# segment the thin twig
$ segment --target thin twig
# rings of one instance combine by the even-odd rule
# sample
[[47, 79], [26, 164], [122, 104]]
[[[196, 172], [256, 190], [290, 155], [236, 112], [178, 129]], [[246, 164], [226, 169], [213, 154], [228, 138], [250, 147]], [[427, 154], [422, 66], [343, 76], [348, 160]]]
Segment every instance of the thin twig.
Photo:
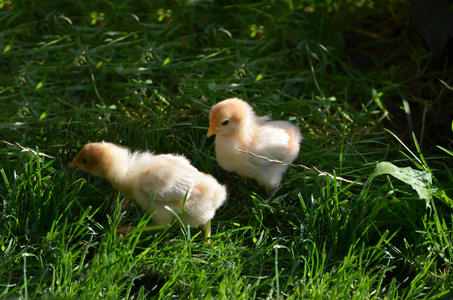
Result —
[[447, 83], [440, 79], [438, 79], [446, 88], [452, 91], [453, 91], [453, 88], [447, 84]]
[[321, 171], [314, 167], [311, 168], [301, 164], [294, 164], [286, 163], [276, 159], [271, 159], [267, 157], [260, 155], [256, 154], [252, 152], [240, 149], [236, 149], [236, 151], [237, 151], [251, 155], [258, 158], [263, 159], [269, 162], [274, 163], [282, 164], [282, 165], [294, 167], [300, 167], [306, 170], [313, 171], [317, 172], [319, 175], [317, 176], [324, 176], [349, 183], [355, 183], [353, 184], [363, 185], [362, 183], [349, 180], [341, 177], [335, 176], [326, 172]]
[[15, 143], [15, 144], [10, 143], [6, 141], [2, 140], [3, 143], [7, 145], [12, 147], [16, 147], [22, 149], [21, 153], [22, 152], [30, 152], [35, 155], [43, 156], [48, 158], [55, 159], [55, 157], [48, 155], [44, 153], [38, 153], [34, 150], [30, 148], [21, 146], [21, 145], [16, 142]]

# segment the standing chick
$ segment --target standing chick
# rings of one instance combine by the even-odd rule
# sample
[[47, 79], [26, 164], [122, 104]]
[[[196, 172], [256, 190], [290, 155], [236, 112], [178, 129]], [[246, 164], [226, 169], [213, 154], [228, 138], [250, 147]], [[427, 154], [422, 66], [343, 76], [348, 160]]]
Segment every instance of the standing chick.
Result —
[[[131, 152], [127, 148], [110, 143], [102, 142], [86, 144], [70, 165], [71, 168], [78, 168], [91, 174], [109, 180], [113, 187], [133, 198], [140, 207], [151, 214], [155, 213], [152, 218], [156, 226], [169, 225], [174, 221], [175, 215], [165, 207], [170, 207], [174, 212], [179, 213], [185, 198], [184, 209], [185, 213], [180, 217], [183, 223], [192, 227], [199, 227], [206, 233], [206, 237], [210, 238], [210, 228], [206, 228], [207, 222], [213, 218], [216, 210], [226, 201], [226, 188], [217, 182], [211, 175], [200, 172], [184, 157], [169, 154], [155, 155], [149, 152]], [[116, 232], [121, 233], [128, 233], [132, 229], [122, 227]]]
[[245, 178], [252, 178], [265, 188], [269, 197], [278, 188], [283, 174], [287, 170], [287, 165], [266, 160], [237, 150], [251, 152], [257, 155], [291, 164], [298, 155], [302, 136], [298, 127], [286, 121], [271, 121], [268, 116], [261, 117], [257, 116], [249, 104], [239, 98], [232, 98], [220, 102], [212, 107], [209, 116], [209, 128], [207, 136], [216, 135], [215, 145], [216, 157], [219, 164], [224, 170], [237, 172], [246, 183]]

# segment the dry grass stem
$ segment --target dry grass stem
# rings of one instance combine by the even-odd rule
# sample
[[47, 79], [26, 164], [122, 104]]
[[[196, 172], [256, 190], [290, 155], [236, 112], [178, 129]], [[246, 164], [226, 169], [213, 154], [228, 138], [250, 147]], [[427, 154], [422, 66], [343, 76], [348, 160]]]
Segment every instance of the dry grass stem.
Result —
[[7, 145], [12, 147], [16, 147], [22, 149], [21, 153], [22, 152], [30, 152], [35, 155], [40, 156], [46, 157], [48, 158], [55, 159], [55, 157], [48, 155], [44, 153], [38, 153], [34, 150], [30, 148], [21, 146], [19, 143], [15, 142], [15, 144], [13, 144], [9, 142], [2, 140], [3, 143]]
[[447, 83], [440, 79], [438, 80], [448, 89], [452, 91], [453, 91], [453, 88], [447, 84]]
[[254, 157], [260, 158], [273, 163], [277, 163], [293, 167], [299, 167], [309, 171], [314, 171], [318, 173], [319, 175], [317, 176], [325, 176], [335, 180], [338, 180], [343, 181], [348, 183], [352, 183], [360, 185], [364, 184], [359, 182], [349, 180], [341, 177], [335, 176], [329, 173], [321, 171], [314, 167], [311, 168], [301, 164], [292, 164], [283, 162], [279, 160], [273, 159], [260, 155], [256, 154], [252, 152], [240, 149], [236, 149], [236, 151], [237, 151], [251, 155], [256, 156]]

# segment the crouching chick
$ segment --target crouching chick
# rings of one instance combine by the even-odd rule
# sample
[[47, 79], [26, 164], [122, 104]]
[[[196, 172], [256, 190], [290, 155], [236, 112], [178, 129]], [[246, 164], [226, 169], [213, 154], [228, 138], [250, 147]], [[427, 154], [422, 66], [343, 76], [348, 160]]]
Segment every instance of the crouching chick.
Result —
[[[192, 227], [199, 227], [204, 231], [208, 242], [211, 235], [210, 228], [206, 225], [214, 216], [217, 209], [225, 202], [227, 193], [225, 186], [218, 183], [214, 177], [199, 171], [183, 156], [168, 154], [155, 155], [150, 152], [132, 152], [127, 148], [107, 142], [88, 143], [70, 164], [70, 168], [77, 168], [93, 175], [107, 179], [115, 189], [130, 196], [142, 209], [154, 214], [152, 218], [155, 226], [163, 226], [170, 225], [176, 218], [174, 214], [165, 207], [171, 208], [178, 215], [184, 202], [184, 214], [180, 217], [183, 223]], [[128, 233], [136, 227], [118, 227], [117, 233]]]

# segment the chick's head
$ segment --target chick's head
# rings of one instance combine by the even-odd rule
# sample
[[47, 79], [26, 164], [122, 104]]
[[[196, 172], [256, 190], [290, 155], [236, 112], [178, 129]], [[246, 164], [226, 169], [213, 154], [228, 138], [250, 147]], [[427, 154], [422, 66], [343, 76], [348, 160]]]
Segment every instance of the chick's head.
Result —
[[93, 175], [105, 178], [107, 173], [108, 167], [112, 158], [108, 150], [108, 143], [91, 143], [85, 145], [80, 152], [70, 164], [69, 167], [72, 168], [77, 168], [81, 170], [89, 173]]
[[209, 137], [216, 134], [225, 135], [232, 135], [238, 133], [239, 130], [245, 126], [247, 126], [247, 121], [249, 121], [254, 114], [250, 106], [244, 101], [237, 98], [232, 98], [220, 102], [212, 107], [209, 116], [209, 129], [207, 135]]

